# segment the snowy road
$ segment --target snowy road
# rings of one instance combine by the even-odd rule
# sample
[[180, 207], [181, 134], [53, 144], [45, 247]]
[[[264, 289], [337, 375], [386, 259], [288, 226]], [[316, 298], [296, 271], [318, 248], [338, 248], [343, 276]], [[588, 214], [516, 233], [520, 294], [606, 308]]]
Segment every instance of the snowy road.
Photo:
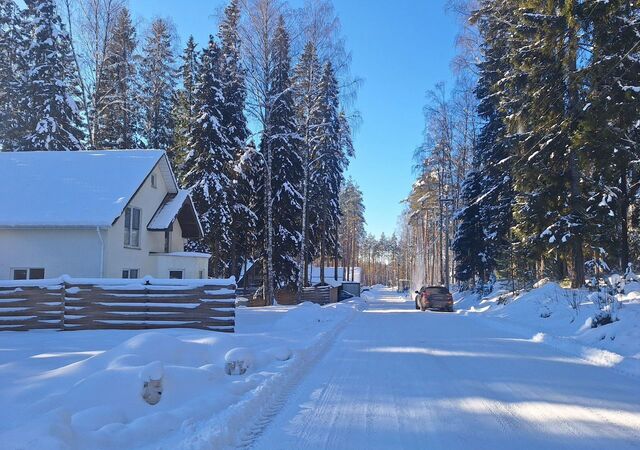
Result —
[[332, 347], [291, 394], [287, 402], [254, 444], [255, 449], [452, 449], [476, 450], [517, 449], [640, 449], [640, 382], [610, 369], [591, 365], [581, 359], [565, 355], [546, 345], [496, 330], [479, 317], [440, 313], [421, 313], [414, 310], [412, 302], [405, 302], [391, 291], [384, 291], [336, 337]]

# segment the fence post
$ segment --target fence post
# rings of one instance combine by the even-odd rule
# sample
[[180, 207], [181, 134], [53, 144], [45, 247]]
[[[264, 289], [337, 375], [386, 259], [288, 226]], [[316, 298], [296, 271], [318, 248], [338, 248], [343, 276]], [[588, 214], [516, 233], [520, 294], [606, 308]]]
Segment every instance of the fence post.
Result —
[[64, 331], [65, 330], [65, 326], [66, 304], [66, 296], [67, 282], [65, 281], [64, 280], [61, 286], [61, 310], [60, 327], [60, 331]]

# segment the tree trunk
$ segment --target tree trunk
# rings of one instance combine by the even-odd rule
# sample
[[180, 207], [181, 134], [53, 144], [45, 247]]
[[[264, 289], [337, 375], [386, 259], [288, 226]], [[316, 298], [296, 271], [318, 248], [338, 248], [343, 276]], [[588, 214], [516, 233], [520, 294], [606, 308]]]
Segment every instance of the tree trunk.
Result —
[[621, 270], [624, 272], [627, 268], [629, 264], [629, 222], [628, 218], [630, 205], [629, 204], [629, 193], [627, 175], [627, 168], [625, 167], [622, 172], [620, 180], [621, 197], [620, 202], [620, 215], [621, 219], [620, 224], [621, 228], [620, 249], [620, 260]]
[[301, 302], [303, 287], [308, 285], [308, 277], [306, 253], [307, 249], [306, 245], [307, 241], [307, 224], [308, 192], [309, 164], [307, 156], [307, 161], [304, 161], [303, 172], [303, 194], [302, 217], [302, 231], [301, 236], [302, 240], [301, 245], [300, 261], [299, 265], [302, 272], [299, 276], [298, 291], [298, 302]]
[[320, 282], [323, 286], [325, 283], [325, 245], [324, 230], [322, 230], [321, 233], [322, 239], [321, 237], [320, 246]]
[[336, 229], [335, 243], [334, 252], [334, 280], [338, 282], [338, 267], [339, 261], [338, 263], [339, 257], [339, 239], [338, 230]]
[[263, 296], [264, 296], [265, 305], [272, 305], [274, 302], [274, 290], [273, 267], [273, 213], [272, 190], [272, 170], [273, 158], [269, 143], [266, 146], [267, 152], [265, 190], [265, 205], [267, 212], [267, 223], [266, 255], [267, 259], [266, 264], [266, 272], [264, 276]]

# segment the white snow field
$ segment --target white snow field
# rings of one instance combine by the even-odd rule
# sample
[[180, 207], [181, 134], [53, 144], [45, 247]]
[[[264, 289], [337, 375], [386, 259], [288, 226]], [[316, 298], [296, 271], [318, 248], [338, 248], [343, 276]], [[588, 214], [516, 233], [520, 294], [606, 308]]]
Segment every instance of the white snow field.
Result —
[[369, 299], [369, 307], [353, 319], [336, 338], [330, 349], [304, 379], [252, 446], [257, 449], [442, 449], [450, 450], [543, 449], [640, 449], [640, 384], [638, 380], [577, 356], [562, 352], [530, 334], [528, 339], [520, 333], [506, 330], [476, 314], [457, 313], [417, 312], [411, 299], [404, 300], [392, 291], [378, 290]]

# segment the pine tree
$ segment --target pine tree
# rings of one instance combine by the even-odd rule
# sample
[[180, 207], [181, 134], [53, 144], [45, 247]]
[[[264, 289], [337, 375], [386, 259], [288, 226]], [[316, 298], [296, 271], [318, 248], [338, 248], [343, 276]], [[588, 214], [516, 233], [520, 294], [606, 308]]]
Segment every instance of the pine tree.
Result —
[[24, 57], [28, 44], [28, 37], [23, 15], [13, 0], [0, 0], [0, 150], [10, 150], [16, 147], [15, 139], [21, 131], [24, 111], [21, 111], [20, 97], [27, 93], [23, 91], [27, 72], [27, 65]]
[[107, 44], [106, 57], [100, 84], [104, 92], [99, 96], [103, 99], [104, 110], [101, 114], [102, 119], [96, 130], [94, 138], [97, 148], [110, 148], [129, 149], [141, 147], [139, 138], [141, 130], [140, 106], [137, 95], [139, 86], [136, 49], [137, 45], [136, 32], [128, 8], [122, 8], [118, 14], [110, 39]]
[[203, 50], [195, 93], [196, 121], [192, 126], [188, 141], [189, 155], [185, 163], [185, 171], [184, 182], [191, 190], [196, 210], [198, 211], [204, 232], [204, 240], [190, 243], [190, 248], [201, 251], [210, 251], [212, 255], [210, 262], [210, 276], [222, 276], [228, 269], [228, 260], [231, 238], [229, 229], [232, 218], [227, 195], [230, 188], [230, 181], [225, 170], [226, 165], [232, 160], [227, 139], [222, 128], [223, 118], [222, 111], [225, 105], [220, 68], [220, 50], [211, 36], [207, 49]]
[[291, 61], [289, 50], [289, 38], [282, 17], [273, 41], [274, 64], [271, 76], [271, 87], [269, 96], [272, 100], [266, 129], [261, 143], [263, 152], [271, 162], [272, 177], [271, 184], [273, 208], [273, 266], [276, 285], [280, 287], [295, 287], [299, 276], [298, 256], [300, 249], [300, 220], [302, 213], [302, 197], [299, 190], [302, 173], [302, 163], [299, 152], [302, 143], [298, 134], [289, 72]]
[[168, 149], [172, 146], [173, 128], [173, 117], [172, 113], [176, 82], [175, 56], [173, 52], [173, 35], [169, 23], [163, 19], [155, 19], [152, 23], [144, 44], [141, 65], [142, 90], [143, 134], [148, 148]]
[[190, 36], [182, 56], [182, 65], [180, 69], [182, 81], [182, 87], [177, 91], [172, 114], [173, 118], [174, 127], [172, 140], [173, 144], [168, 153], [173, 166], [179, 179], [182, 180], [184, 164], [188, 154], [188, 137], [190, 134], [192, 124], [196, 121], [195, 112], [195, 95], [197, 78], [200, 69], [199, 56], [193, 36]]
[[82, 125], [74, 96], [77, 91], [76, 80], [74, 76], [69, 41], [60, 17], [57, 12], [55, 0], [28, 0], [26, 14], [31, 43], [26, 53], [25, 58], [29, 65], [23, 93], [21, 110], [25, 112], [24, 122], [21, 124], [22, 132], [17, 141], [18, 146], [26, 150], [78, 150], [82, 148], [83, 133], [81, 129]]
[[[341, 222], [339, 231], [341, 255], [343, 261], [344, 275], [344, 280], [353, 280], [353, 271], [358, 262], [358, 256], [360, 248], [360, 243], [366, 233], [364, 227], [365, 223], [364, 214], [365, 210], [363, 196], [361, 190], [352, 179], [347, 179], [342, 189], [339, 197], [340, 209], [344, 212], [344, 216]], [[334, 261], [334, 269], [338, 266], [337, 261]], [[335, 276], [336, 281], [338, 275], [336, 270]]]

